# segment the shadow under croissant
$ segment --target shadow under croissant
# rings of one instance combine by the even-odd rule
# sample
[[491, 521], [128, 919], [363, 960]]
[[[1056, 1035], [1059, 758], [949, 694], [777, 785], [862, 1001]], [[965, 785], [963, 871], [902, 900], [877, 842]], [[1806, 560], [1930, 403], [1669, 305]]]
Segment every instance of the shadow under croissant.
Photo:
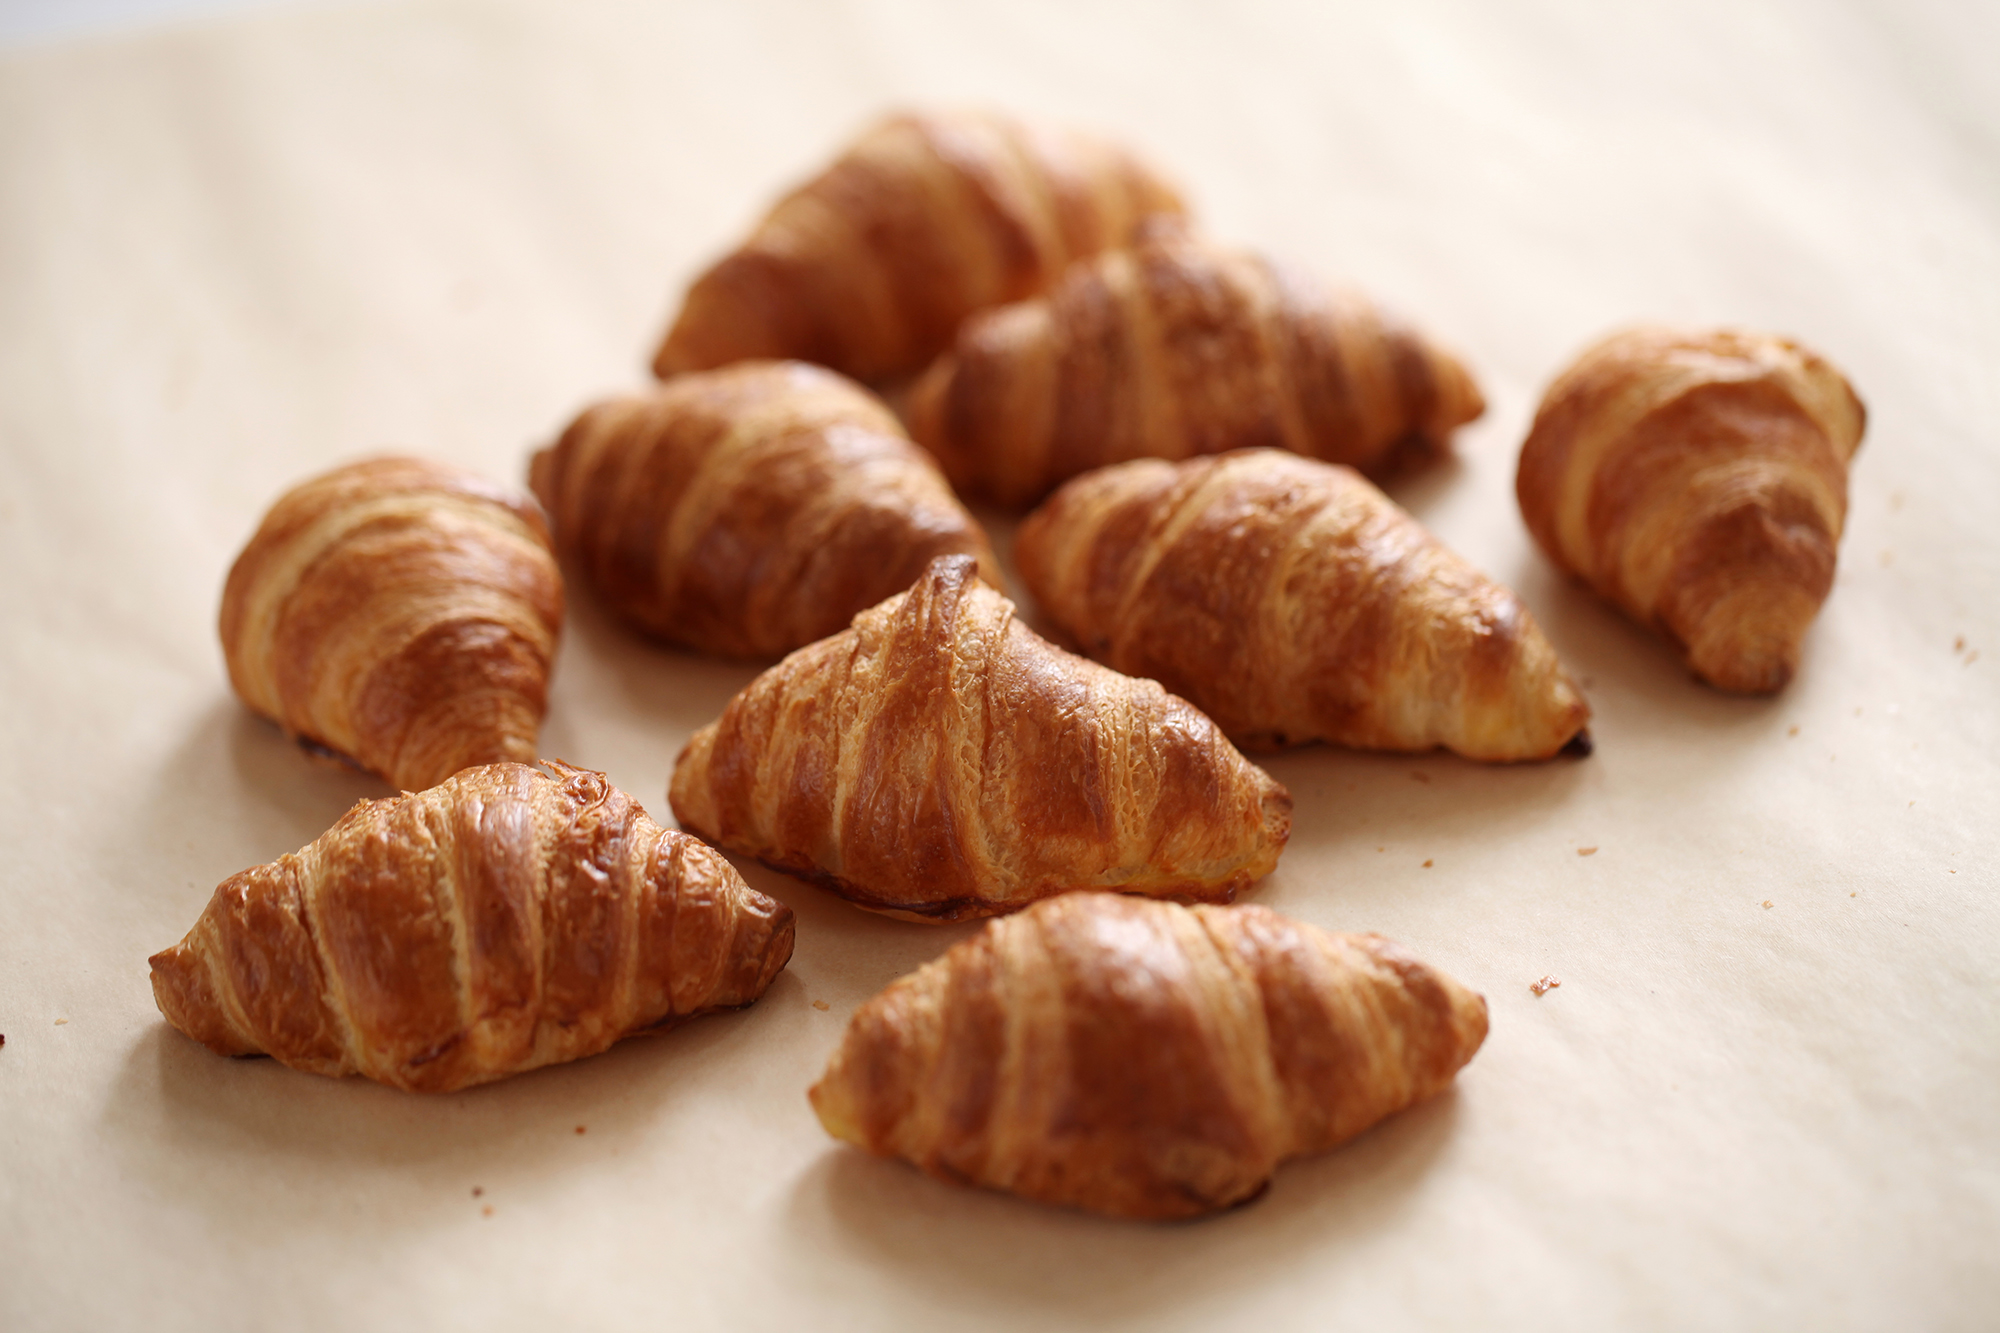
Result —
[[793, 1186], [788, 1229], [810, 1252], [893, 1269], [899, 1278], [944, 1298], [1000, 1301], [1054, 1316], [1120, 1318], [1218, 1297], [1294, 1267], [1308, 1251], [1316, 1265], [1339, 1266], [1343, 1251], [1356, 1256], [1414, 1202], [1433, 1163], [1450, 1141], [1460, 1112], [1453, 1088], [1329, 1152], [1282, 1162], [1268, 1191], [1241, 1206], [1191, 1222], [1159, 1223], [1117, 1220], [936, 1180], [908, 1165], [833, 1143]]
[[[804, 1007], [797, 980], [782, 972], [762, 1000], [742, 1010], [710, 1014], [661, 1032], [628, 1039], [601, 1054], [451, 1094], [410, 1094], [356, 1077], [336, 1079], [289, 1069], [268, 1058], [221, 1058], [161, 1022], [152, 1023], [129, 1052], [103, 1113], [104, 1137], [125, 1155], [128, 1170], [224, 1226], [248, 1231], [329, 1217], [323, 1198], [285, 1188], [322, 1181], [328, 1168], [388, 1180], [442, 1209], [461, 1210], [470, 1182], [521, 1198], [578, 1166], [580, 1154], [601, 1157], [626, 1151], [682, 1096], [784, 1019], [780, 1011]], [[427, 1214], [417, 1207], [393, 1220], [421, 1226]]]
[[[1807, 633], [1799, 677], [1773, 695], [1739, 695], [1718, 690], [1696, 678], [1680, 650], [1662, 635], [1636, 622], [1582, 583], [1556, 569], [1537, 551], [1530, 551], [1511, 574], [1513, 582], [1574, 676], [1586, 683], [1583, 691], [1594, 707], [1593, 733], [1607, 748], [1661, 745], [1684, 752], [1688, 738], [1699, 731], [1712, 743], [1702, 748], [1713, 759], [1716, 741], [1761, 744], [1782, 728], [1787, 699], [1795, 700], [1809, 688], [1816, 641], [1828, 631], [1820, 622]], [[1831, 600], [1819, 620], [1839, 612]]]

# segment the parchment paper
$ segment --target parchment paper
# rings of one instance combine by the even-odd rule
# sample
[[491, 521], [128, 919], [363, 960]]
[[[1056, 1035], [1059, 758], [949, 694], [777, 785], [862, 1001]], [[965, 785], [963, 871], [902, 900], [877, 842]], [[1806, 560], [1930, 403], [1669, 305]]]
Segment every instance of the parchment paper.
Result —
[[[2000, 1287], [2000, 929], [1994, 856], [2000, 808], [2000, 389], [2000, 29], [1992, 6], [1931, 4], [1398, 5], [615, 3], [335, 6], [0, 59], [0, 699], [8, 756], [0, 809], [0, 1327], [11, 1329], [1244, 1328], [1993, 1328]], [[184, 933], [222, 877], [306, 843], [375, 783], [312, 765], [229, 695], [212, 626], [222, 575], [266, 505], [288, 485], [351, 456], [405, 448], [520, 481], [526, 456], [595, 396], [635, 384], [686, 279], [879, 109], [925, 101], [990, 102], [1124, 133], [1181, 176], [1212, 230], [1357, 281], [1465, 351], [1492, 403], [1451, 463], [1395, 489], [1446, 541], [1524, 594], [1597, 708], [1595, 758], [1514, 768], [1308, 749], [1271, 762], [1299, 800], [1294, 843], [1255, 899], [1321, 925], [1386, 932], [1489, 996], [1493, 1035], [1454, 1091], [1332, 1154], [1286, 1167], [1261, 1203], [1195, 1226], [1130, 1226], [943, 1185], [829, 1141], [803, 1097], [855, 1004], [967, 932], [886, 922], [751, 866], [745, 874], [799, 913], [796, 960], [755, 1009], [469, 1094], [432, 1099], [213, 1057], [162, 1024], [144, 959]], [[1587, 341], [1635, 318], [1739, 322], [1801, 335], [1847, 370], [1870, 406], [1838, 579], [1792, 687], [1771, 700], [1728, 699], [1692, 681], [1665, 647], [1553, 572], [1527, 539], [1510, 494], [1515, 453], [1543, 384]], [[601, 768], [660, 814], [675, 752], [754, 673], [639, 643], [575, 588], [543, 752]]]

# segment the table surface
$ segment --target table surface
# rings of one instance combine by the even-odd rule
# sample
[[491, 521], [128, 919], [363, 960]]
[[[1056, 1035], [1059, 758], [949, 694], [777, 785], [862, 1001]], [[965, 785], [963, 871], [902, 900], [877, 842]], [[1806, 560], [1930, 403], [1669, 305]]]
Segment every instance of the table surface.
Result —
[[[1989, 1328], [2000, 1289], [2000, 528], [2000, 80], [2000, 9], [1941, 4], [1413, 5], [754, 3], [719, 6], [520, 2], [308, 7], [18, 50], [0, 58], [0, 695], [9, 752], [0, 809], [0, 1325], [9, 1329], [1146, 1327]], [[1298, 798], [1293, 845], [1252, 899], [1325, 926], [1385, 932], [1487, 994], [1493, 1035], [1452, 1091], [1336, 1152], [1286, 1166], [1262, 1202], [1198, 1225], [1126, 1225], [944, 1185], [829, 1141], [803, 1099], [854, 1005], [971, 929], [891, 923], [753, 867], [745, 875], [798, 911], [796, 960], [757, 1007], [476, 1092], [430, 1099], [210, 1056], [159, 1020], [144, 959], [184, 933], [222, 877], [307, 843], [374, 783], [312, 765], [230, 696], [212, 628], [222, 573], [270, 500], [343, 458], [397, 447], [520, 480], [526, 456], [593, 397], [634, 385], [683, 284], [774, 197], [887, 106], [989, 102], [1120, 132], [1177, 172], [1212, 230], [1358, 282], [1465, 351], [1491, 401], [1452, 461], [1394, 489], [1448, 543], [1521, 592], [1591, 696], [1598, 753], [1587, 761], [1504, 768], [1307, 748], [1270, 761]], [[1793, 685], [1774, 699], [1727, 698], [1692, 681], [1664, 646], [1555, 573], [1529, 542], [1511, 498], [1513, 459], [1542, 386], [1585, 342], [1647, 317], [1791, 331], [1842, 365], [1870, 405], [1838, 577]], [[601, 768], [661, 815], [672, 757], [753, 671], [638, 643], [575, 589], [543, 751]]]

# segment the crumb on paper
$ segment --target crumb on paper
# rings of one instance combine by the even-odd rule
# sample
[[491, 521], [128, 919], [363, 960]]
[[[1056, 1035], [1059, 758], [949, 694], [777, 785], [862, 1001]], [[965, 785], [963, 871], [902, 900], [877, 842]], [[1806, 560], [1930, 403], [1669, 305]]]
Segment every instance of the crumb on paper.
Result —
[[483, 1187], [474, 1185], [471, 1189], [471, 1194], [473, 1198], [477, 1198], [482, 1197], [484, 1192]]
[[813, 1008], [822, 1012], [827, 1011], [830, 1007], [829, 1002], [822, 1000], [813, 1000], [811, 1003]]
[[1596, 854], [1600, 847], [1595, 845], [1584, 847], [1578, 847], [1577, 852], [1578, 857], [1587, 857]]
[[4, 1047], [5, 1041], [5, 1035], [0, 1033], [0, 1047]]
[[1797, 724], [1793, 724], [1788, 728], [1787, 735], [1790, 737], [1795, 737], [1800, 734], [1801, 727]]
[[587, 1127], [582, 1124], [575, 1125], [574, 1133], [577, 1135], [584, 1135], [587, 1131]]
[[1380, 853], [1386, 852], [1386, 847], [1382, 846], [1378, 846], [1377, 850], [1379, 854]]
[[1952, 650], [1956, 653], [1961, 653], [1965, 650], [1966, 641], [1964, 635], [1960, 635], [1955, 637]]
[[1560, 988], [1561, 981], [1552, 975], [1546, 975], [1531, 984], [1529, 988], [1534, 995], [1540, 996], [1555, 988]]
[[1850, 897], [1854, 898], [1858, 896], [1858, 891], [1853, 891], [1855, 892], [1850, 892]]
[[1422, 864], [1423, 868], [1432, 868], [1434, 865], [1434, 859], [1426, 859]]
[[1771, 909], [1774, 905], [1772, 900], [1764, 900], [1761, 905], [1766, 909]]
[[1980, 655], [1979, 650], [1975, 649], [1966, 654], [1963, 665], [1969, 666], [1978, 660]]
[[69, 1022], [68, 1018], [64, 1017], [55, 1019], [55, 1025], [60, 1026], [65, 1025]]
[[495, 1210], [493, 1205], [488, 1204], [483, 1206], [481, 1211], [482, 1216], [489, 1217], [494, 1215]]

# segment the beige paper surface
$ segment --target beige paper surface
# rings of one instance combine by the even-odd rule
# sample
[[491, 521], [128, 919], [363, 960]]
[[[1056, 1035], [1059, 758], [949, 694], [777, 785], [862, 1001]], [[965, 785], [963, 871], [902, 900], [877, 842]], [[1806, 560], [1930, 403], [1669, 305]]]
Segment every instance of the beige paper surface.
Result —
[[[1991, 1328], [2000, 1314], [2000, 568], [2000, 90], [1985, 65], [2000, 41], [1990, 6], [1499, 6], [1442, 1], [1406, 6], [408, 4], [293, 13], [0, 59], [0, 711], [8, 747], [0, 816], [0, 1329], [877, 1328], [910, 1327]], [[1492, 402], [1452, 464], [1398, 486], [1399, 499], [1530, 603], [1595, 704], [1596, 757], [1515, 769], [1306, 749], [1270, 764], [1299, 800], [1294, 844], [1255, 899], [1322, 925], [1386, 932], [1489, 996], [1493, 1036], [1451, 1093], [1334, 1154], [1286, 1167], [1261, 1203], [1195, 1226], [1129, 1226], [946, 1186], [834, 1145], [803, 1099], [854, 1004], [967, 932], [882, 921], [754, 867], [747, 876], [799, 912], [796, 960], [758, 1007], [473, 1093], [430, 1099], [213, 1057], [165, 1027], [150, 1002], [145, 958], [186, 931], [220, 878], [308, 842], [373, 783], [313, 766], [231, 698], [211, 628], [223, 572], [264, 508], [285, 486], [347, 457], [401, 447], [520, 480], [526, 456], [593, 396], [637, 382], [681, 285], [784, 187], [882, 107], [915, 100], [987, 101], [1122, 131], [1181, 176], [1213, 230], [1357, 280], [1466, 351]], [[1691, 681], [1664, 647], [1555, 574], [1528, 542], [1511, 497], [1513, 458], [1541, 387], [1585, 341], [1644, 317], [1745, 323], [1799, 334], [1847, 370], [1870, 406], [1838, 581], [1792, 688], [1773, 700], [1728, 699]], [[674, 753], [753, 673], [637, 643], [576, 590], [543, 751], [603, 769], [660, 815]]]

